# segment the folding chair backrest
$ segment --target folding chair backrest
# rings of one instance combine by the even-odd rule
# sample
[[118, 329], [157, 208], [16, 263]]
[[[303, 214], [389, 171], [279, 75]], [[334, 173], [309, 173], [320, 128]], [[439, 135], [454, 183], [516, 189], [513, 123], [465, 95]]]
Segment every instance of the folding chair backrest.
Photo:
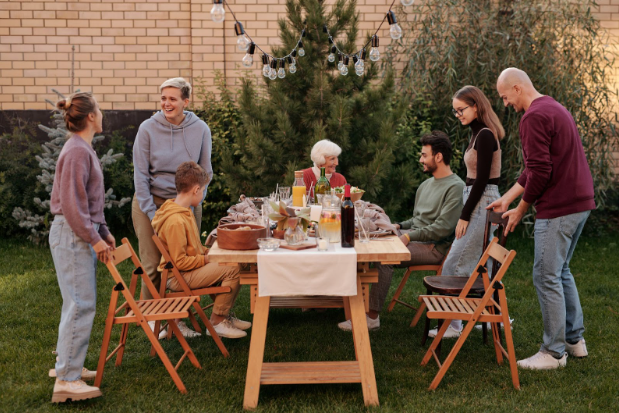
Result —
[[[505, 235], [504, 230], [507, 224], [508, 220], [507, 218], [502, 218], [503, 213], [496, 212], [489, 210], [486, 215], [486, 223], [484, 235], [483, 246], [483, 251], [486, 250], [490, 242], [490, 236], [492, 233], [492, 225], [498, 225], [498, 227], [495, 234], [498, 236], [499, 241], [499, 245], [505, 247], [506, 245], [507, 236]], [[496, 274], [500, 266], [500, 262], [494, 261], [492, 266], [492, 270], [491, 274]]]
[[120, 263], [130, 258], [134, 266], [132, 273], [131, 281], [129, 291], [132, 297], [134, 296], [137, 286], [139, 277], [143, 280], [154, 298], [160, 298], [160, 297], [154, 286], [154, 285], [146, 273], [138, 257], [127, 238], [122, 238], [122, 245], [116, 248], [111, 254], [112, 259], [107, 264], [108, 269], [117, 284], [121, 283], [126, 290], [127, 286], [120, 273], [117, 267]]
[[[477, 265], [462, 291], [459, 297], [466, 297], [474, 283], [479, 276], [483, 277], [484, 286], [486, 290], [494, 283], [500, 283], [504, 275], [516, 254], [514, 250], [509, 251], [498, 244], [498, 239], [494, 238], [484, 252]], [[491, 281], [489, 283], [485, 274], [487, 270], [487, 262], [489, 258], [493, 258], [495, 262], [501, 263], [501, 265], [498, 271], [493, 276]]]

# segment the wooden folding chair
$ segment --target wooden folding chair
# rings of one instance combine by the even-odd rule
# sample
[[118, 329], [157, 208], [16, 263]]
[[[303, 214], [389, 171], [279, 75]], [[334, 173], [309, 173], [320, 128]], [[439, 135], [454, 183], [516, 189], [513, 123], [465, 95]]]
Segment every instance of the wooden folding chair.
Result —
[[[164, 258], [166, 263], [161, 275], [161, 281], [159, 294], [162, 298], [179, 297], [196, 297], [193, 306], [195, 314], [190, 310], [189, 317], [196, 331], [202, 332], [194, 314], [198, 315], [210, 333], [213, 339], [224, 356], [229, 358], [229, 353], [223, 343], [204, 311], [214, 305], [212, 303], [202, 308], [200, 304], [201, 296], [206, 295], [213, 297], [217, 294], [228, 293], [232, 290], [230, 287], [217, 286], [200, 288], [194, 290], [190, 289], [171, 257], [166, 247], [156, 233], [152, 237], [155, 244]], [[181, 291], [172, 292], [167, 290], [166, 285], [171, 273], [181, 287]], [[158, 334], [160, 327], [159, 322], [155, 322], [155, 334]]]
[[406, 302], [399, 300], [399, 298], [412, 272], [421, 271], [435, 271], [436, 276], [440, 276], [442, 272], [442, 268], [444, 264], [446, 258], [448, 254], [448, 251], [441, 263], [436, 265], [417, 265], [409, 266], [402, 279], [387, 309], [388, 312], [391, 312], [395, 306], [396, 303], [403, 305], [413, 310], [417, 310], [417, 308]]
[[[468, 281], [467, 277], [463, 277], [439, 274], [436, 276], [426, 276], [423, 280], [423, 284], [426, 289], [426, 294], [453, 295], [459, 295]], [[504, 229], [507, 223], [507, 218], [502, 218], [503, 213], [499, 213], [492, 211], [487, 211], [486, 218], [486, 224], [484, 234], [482, 251], [485, 251], [489, 244], [493, 225], [498, 225], [497, 232], [499, 244], [505, 248], [507, 238], [504, 234]], [[477, 280], [470, 289], [469, 294], [471, 296], [481, 297], [484, 292], [484, 286], [481, 280]], [[426, 317], [423, 336], [422, 337], [422, 345], [425, 345], [430, 329], [430, 319]], [[487, 327], [485, 323], [482, 326], [484, 344], [487, 344]], [[494, 261], [492, 274], [496, 274], [500, 265], [498, 262]], [[436, 352], [440, 354], [440, 345]], [[495, 301], [499, 297], [495, 296]]]
[[[520, 389], [511, 329], [509, 327], [509, 319], [507, 303], [504, 287], [501, 281], [516, 254], [513, 250], [509, 251], [499, 245], [495, 237], [485, 251], [468, 281], [459, 296], [423, 295], [419, 296], [420, 308], [416, 314], [412, 324], [417, 323], [424, 309], [428, 318], [442, 320], [443, 322], [420, 365], [426, 365], [433, 356], [439, 367], [439, 371], [429, 387], [430, 391], [436, 389], [465, 341], [472, 330], [476, 322], [490, 322], [494, 346], [498, 364], [502, 364], [504, 355], [509, 361], [513, 385], [516, 389]], [[442, 364], [435, 350], [438, 346], [451, 321], [456, 319], [466, 322], [462, 332], [451, 351]], [[480, 298], [467, 297], [473, 285], [479, 276], [484, 284], [484, 295]], [[490, 281], [487, 276], [486, 264], [490, 257], [502, 264], [500, 268]], [[500, 321], [505, 325], [505, 338], [507, 350], [502, 346], [498, 333]], [[495, 291], [498, 292], [498, 302], [493, 298]]]
[[[116, 354], [116, 366], [121, 365], [125, 349], [129, 324], [134, 323], [140, 326], [150, 341], [154, 351], [160, 358], [181, 393], [188, 393], [177, 372], [178, 367], [187, 356], [196, 369], [201, 367], [196, 357], [175, 323], [175, 319], [188, 317], [189, 310], [198, 298], [193, 296], [170, 298], [161, 298], [152, 283], [127, 238], [123, 238], [122, 245], [112, 252], [112, 257], [106, 265], [116, 284], [112, 291], [110, 303], [107, 315], [102, 346], [99, 359], [95, 381], [95, 386], [100, 387], [102, 380], [105, 364]], [[157, 338], [147, 322], [167, 320], [169, 326], [185, 351], [175, 367], [170, 361]], [[136, 268], [132, 271], [131, 282], [128, 288], [118, 270], [116, 265], [130, 258]], [[140, 276], [154, 298], [149, 300], [134, 300], [137, 285]], [[119, 345], [107, 356], [112, 329], [115, 324], [123, 325]], [[117, 308], [119, 293], [123, 295], [125, 302]]]

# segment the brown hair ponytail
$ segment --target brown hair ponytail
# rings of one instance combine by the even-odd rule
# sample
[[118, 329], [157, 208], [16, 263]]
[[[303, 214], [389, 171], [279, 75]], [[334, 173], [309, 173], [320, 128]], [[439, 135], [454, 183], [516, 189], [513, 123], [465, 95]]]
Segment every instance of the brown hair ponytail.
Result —
[[505, 136], [505, 132], [498, 117], [494, 111], [488, 99], [480, 89], [474, 86], [467, 85], [457, 91], [453, 97], [453, 99], [461, 100], [470, 106], [477, 105], [477, 119], [489, 128], [497, 139], [501, 139]]
[[59, 100], [56, 104], [57, 109], [61, 110], [65, 121], [67, 130], [75, 133], [86, 129], [87, 123], [87, 115], [96, 111], [96, 104], [91, 92], [77, 92], [63, 99]]

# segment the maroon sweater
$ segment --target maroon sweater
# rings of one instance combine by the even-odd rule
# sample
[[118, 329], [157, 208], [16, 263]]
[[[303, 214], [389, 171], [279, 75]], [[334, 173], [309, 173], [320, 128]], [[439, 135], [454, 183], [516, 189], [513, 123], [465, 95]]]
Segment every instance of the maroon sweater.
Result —
[[[58, 158], [51, 196], [50, 208], [52, 215], [63, 215], [74, 233], [87, 243], [94, 245], [109, 234], [104, 217], [105, 194], [103, 180], [103, 175], [100, 162], [93, 148], [83, 139], [77, 135], [73, 135], [65, 144]], [[100, 223], [98, 232], [94, 229], [93, 223]]]
[[520, 121], [520, 132], [525, 168], [518, 180], [519, 184], [524, 187], [523, 201], [534, 204], [537, 212], [537, 218], [549, 219], [589, 210], [595, 209], [593, 181], [576, 124], [568, 110], [548, 95], [534, 100]]

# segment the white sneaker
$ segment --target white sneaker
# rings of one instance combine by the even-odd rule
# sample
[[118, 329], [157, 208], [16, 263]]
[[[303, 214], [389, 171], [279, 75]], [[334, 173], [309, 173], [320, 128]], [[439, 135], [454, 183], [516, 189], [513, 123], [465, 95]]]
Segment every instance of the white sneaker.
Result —
[[[96, 376], [97, 371], [90, 371], [84, 367], [82, 368], [81, 379], [84, 380], [94, 380]], [[49, 373], [49, 377], [57, 377], [56, 370], [54, 369], [50, 369], [48, 375]]]
[[[482, 323], [477, 323], [474, 328], [478, 330], [482, 330]], [[512, 331], [513, 329], [513, 324], [514, 319], [510, 318], [510, 327]], [[490, 330], [490, 323], [486, 323], [487, 329], [489, 332]], [[502, 323], [500, 323], [500, 327], [503, 328], [504, 328], [504, 324]]]
[[[446, 338], [450, 339], [451, 338], [458, 338], [461, 334], [462, 330], [457, 331], [459, 330], [454, 329], [450, 324], [449, 326], [444, 334], [442, 338], [444, 339]], [[428, 337], [435, 338], [438, 332], [438, 327], [434, 329], [428, 331]]]
[[565, 367], [568, 356], [566, 352], [559, 360], [547, 353], [540, 352], [526, 359], [517, 361], [517, 366], [526, 369], [539, 370], [543, 370], [556, 369], [560, 367]]
[[238, 319], [234, 313], [232, 312], [231, 311], [228, 317], [234, 327], [241, 330], [245, 330], [249, 329], [252, 325], [252, 323], [247, 321], [245, 321]]
[[575, 344], [571, 344], [566, 342], [566, 350], [569, 355], [573, 357], [580, 358], [587, 357], [588, 353], [586, 345], [584, 338]]
[[[366, 320], [369, 332], [370, 331], [379, 329], [380, 325], [380, 319], [378, 315], [376, 319], [374, 319], [370, 318], [366, 313]], [[338, 326], [341, 330], [351, 332], [352, 330], [352, 324], [350, 320], [349, 320], [342, 322], [338, 323]]]
[[57, 378], [54, 387], [52, 399], [52, 403], [60, 403], [65, 402], [68, 400], [76, 401], [89, 399], [102, 396], [101, 390], [97, 387], [89, 386], [82, 380], [70, 381], [64, 381]]
[[186, 325], [183, 321], [181, 321], [177, 323], [177, 324], [180, 331], [184, 338], [192, 338], [201, 336], [201, 333], [200, 333], [196, 331], [192, 330], [188, 327]]
[[[220, 337], [233, 338], [233, 339], [240, 338], [247, 336], [246, 332], [237, 328], [233, 326], [231, 319], [225, 319], [225, 320], [216, 325], [213, 326], [215, 330]], [[210, 332], [207, 330], [206, 334], [210, 336]]]

